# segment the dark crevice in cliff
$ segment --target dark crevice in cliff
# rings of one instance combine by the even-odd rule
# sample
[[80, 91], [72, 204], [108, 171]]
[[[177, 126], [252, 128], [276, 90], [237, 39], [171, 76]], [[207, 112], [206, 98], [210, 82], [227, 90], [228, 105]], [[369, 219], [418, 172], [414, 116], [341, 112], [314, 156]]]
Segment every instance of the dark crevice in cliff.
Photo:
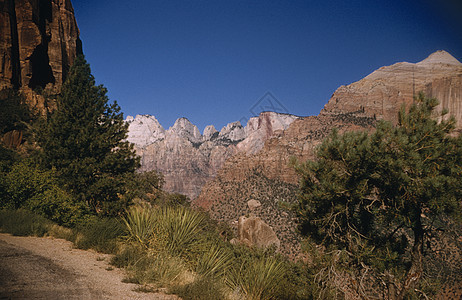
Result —
[[[46, 33], [47, 21], [51, 23], [52, 21], [52, 6], [51, 1], [39, 1], [38, 18], [39, 19], [34, 21], [38, 26], [42, 36], [42, 38], [46, 36]], [[48, 36], [45, 38], [49, 39], [52, 38]]]
[[29, 87], [33, 89], [39, 86], [45, 88], [48, 83], [55, 83], [55, 78], [54, 78], [52, 69], [49, 63], [48, 49], [47, 45], [41, 44], [35, 48], [33, 53], [30, 58], [32, 69], [32, 74], [31, 78], [29, 82]]
[[7, 0], [7, 7], [9, 18], [10, 23], [11, 41], [12, 45], [11, 46], [11, 64], [12, 72], [11, 83], [15, 89], [19, 89], [21, 85], [20, 59], [17, 23], [15, 7], [15, 0]]
[[35, 48], [33, 53], [30, 57], [32, 71], [32, 75], [28, 85], [33, 89], [37, 87], [45, 88], [48, 83], [55, 83], [55, 78], [51, 67], [49, 63], [48, 44], [51, 39], [51, 35], [47, 31], [47, 25], [53, 21], [52, 5], [51, 1], [38, 1], [38, 14], [34, 16], [34, 23], [36, 23], [40, 32], [42, 40], [41, 44]]

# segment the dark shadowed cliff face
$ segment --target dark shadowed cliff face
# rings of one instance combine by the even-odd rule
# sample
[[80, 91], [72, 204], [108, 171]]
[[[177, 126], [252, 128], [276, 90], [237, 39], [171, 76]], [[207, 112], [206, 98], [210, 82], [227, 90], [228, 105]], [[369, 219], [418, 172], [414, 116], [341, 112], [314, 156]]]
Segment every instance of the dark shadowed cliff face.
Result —
[[19, 89], [25, 94], [30, 105], [42, 111], [47, 108], [44, 98], [33, 91], [42, 88], [53, 94], [58, 93], [77, 54], [82, 53], [82, 47], [72, 5], [70, 0], [0, 0], [0, 89], [10, 88]]

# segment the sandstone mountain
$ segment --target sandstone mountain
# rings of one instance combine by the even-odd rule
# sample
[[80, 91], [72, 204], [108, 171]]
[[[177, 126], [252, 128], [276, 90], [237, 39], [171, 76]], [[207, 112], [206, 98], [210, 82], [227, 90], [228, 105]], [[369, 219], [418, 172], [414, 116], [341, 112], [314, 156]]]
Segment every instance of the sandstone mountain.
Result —
[[371, 116], [396, 122], [398, 113], [403, 103], [407, 105], [413, 102], [414, 95], [422, 90], [426, 95], [437, 98], [440, 102], [439, 111], [445, 108], [460, 121], [457, 126], [462, 129], [462, 63], [445, 51], [437, 51], [421, 62], [415, 63], [403, 62], [380, 68], [361, 80], [347, 86], [339, 87], [321, 112], [322, 115], [351, 112], [357, 115]]
[[166, 131], [153, 116], [141, 115], [134, 117], [129, 116], [126, 120], [129, 124], [129, 130], [128, 141], [134, 143], [137, 153], [141, 158], [141, 166], [140, 171], [156, 170], [164, 175], [165, 183], [164, 187], [166, 191], [181, 193], [193, 199], [199, 194], [203, 185], [208, 181], [215, 177], [216, 173], [227, 159], [237, 153], [257, 153], [263, 146], [267, 139], [283, 132], [295, 120], [299, 118], [295, 116], [270, 112], [263, 112], [257, 117], [252, 117], [244, 128], [239, 122], [230, 123], [218, 131], [211, 124], [205, 128], [203, 134], [199, 132], [198, 128], [185, 118], [178, 119], [173, 126]]
[[25, 94], [29, 105], [43, 111], [53, 105], [45, 102], [45, 98], [35, 91], [42, 89], [51, 94], [58, 93], [77, 54], [82, 53], [82, 46], [79, 36], [79, 32], [70, 0], [0, 0], [0, 90], [11, 88], [20, 90]]
[[[335, 128], [339, 128], [340, 132], [351, 130], [373, 130], [377, 118], [397, 121], [395, 116], [403, 103], [407, 104], [412, 103], [414, 94], [422, 90], [429, 96], [436, 97], [443, 103], [439, 107], [447, 107], [459, 121], [459, 129], [462, 122], [462, 65], [454, 58], [444, 51], [438, 51], [418, 64], [400, 63], [379, 69], [360, 81], [339, 88], [319, 115], [295, 120], [284, 132], [267, 140], [261, 151], [253, 154], [239, 153], [227, 160], [215, 178], [204, 186], [194, 204], [209, 211], [214, 219], [237, 225], [237, 221], [242, 215], [254, 214], [259, 217], [273, 228], [281, 242], [281, 250], [289, 255], [297, 253], [299, 238], [295, 231], [295, 219], [290, 211], [283, 208], [287, 205], [296, 201], [298, 179], [293, 169], [289, 165], [290, 158], [295, 157], [302, 161], [313, 158], [315, 147]], [[252, 200], [260, 201], [261, 206], [256, 209], [251, 209], [247, 203]]]

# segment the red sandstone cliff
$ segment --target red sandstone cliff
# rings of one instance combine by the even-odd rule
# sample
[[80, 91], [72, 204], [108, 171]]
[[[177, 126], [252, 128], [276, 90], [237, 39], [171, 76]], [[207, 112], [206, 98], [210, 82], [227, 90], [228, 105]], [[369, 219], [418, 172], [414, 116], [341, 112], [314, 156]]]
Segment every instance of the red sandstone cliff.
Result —
[[58, 93], [66, 77], [67, 73], [77, 54], [82, 53], [82, 47], [72, 5], [70, 0], [0, 0], [0, 90], [8, 88], [19, 89], [25, 94], [30, 105], [42, 111], [47, 108], [44, 98], [33, 90], [42, 89], [52, 94]]

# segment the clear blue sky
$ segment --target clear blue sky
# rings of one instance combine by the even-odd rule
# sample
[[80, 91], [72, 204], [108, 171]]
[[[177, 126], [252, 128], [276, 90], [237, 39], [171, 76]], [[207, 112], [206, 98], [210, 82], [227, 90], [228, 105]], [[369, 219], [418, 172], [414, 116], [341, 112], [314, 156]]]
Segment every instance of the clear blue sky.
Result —
[[271, 92], [289, 113], [305, 116], [318, 114], [337, 87], [359, 80], [379, 67], [401, 61], [418, 62], [437, 50], [445, 50], [462, 61], [462, 4], [460, 0], [422, 0], [334, 1], [206, 0], [202, 1], [150, 0], [72, 0], [87, 60], [98, 83], [108, 88], [110, 100], [117, 100], [125, 115], [148, 114], [154, 115], [166, 129], [171, 126], [178, 117], [186, 117], [202, 131], [206, 125], [213, 124], [218, 129], [230, 122], [247, 119], [259, 110], [251, 108], [267, 91]]

